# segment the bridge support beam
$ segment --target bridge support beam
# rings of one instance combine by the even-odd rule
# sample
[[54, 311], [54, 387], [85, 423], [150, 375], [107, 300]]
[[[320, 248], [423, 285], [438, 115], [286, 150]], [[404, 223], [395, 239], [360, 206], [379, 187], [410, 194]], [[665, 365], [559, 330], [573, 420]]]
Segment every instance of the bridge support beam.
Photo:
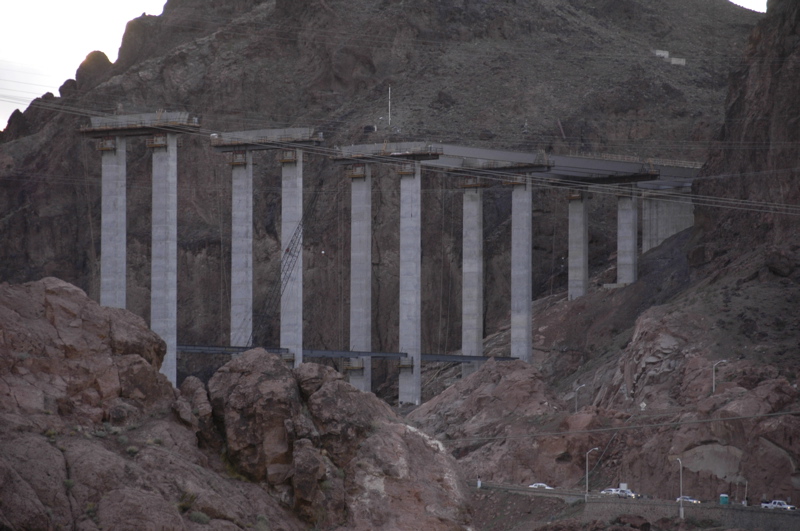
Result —
[[[462, 354], [466, 356], [483, 356], [483, 305], [484, 297], [483, 228], [483, 191], [479, 188], [465, 189], [463, 197], [463, 237], [462, 324]], [[479, 368], [480, 362], [462, 364], [462, 377], [466, 377]]]
[[[280, 329], [280, 347], [288, 349], [294, 357], [294, 367], [298, 367], [303, 361], [303, 241], [301, 224], [303, 217], [303, 151], [299, 149], [282, 151], [282, 206], [281, 229], [282, 271], [287, 260], [295, 260], [294, 266], [290, 270], [288, 280], [282, 278], [279, 282], [286, 282], [281, 298]], [[298, 229], [299, 242], [295, 242], [292, 249], [292, 239]], [[290, 253], [297, 253], [291, 257]]]
[[512, 197], [512, 230], [511, 253], [511, 335], [510, 356], [530, 363], [532, 356], [532, 186], [528, 183], [513, 184]]
[[568, 246], [568, 299], [572, 300], [584, 296], [588, 291], [588, 219], [586, 198], [584, 192], [572, 193], [569, 199]]
[[638, 270], [638, 203], [636, 194], [630, 191], [618, 197], [617, 214], [618, 229], [617, 238], [617, 284], [631, 284], [637, 280]]
[[230, 336], [230, 346], [247, 346], [251, 344], [253, 317], [253, 152], [246, 149], [243, 153], [238, 153], [244, 160], [235, 156], [233, 160], [232, 173], [232, 213], [231, 268]]
[[400, 233], [399, 324], [399, 350], [407, 353], [409, 366], [401, 363], [399, 378], [399, 402], [419, 405], [421, 401], [421, 179], [421, 162], [415, 161], [413, 175], [400, 175]]
[[102, 153], [101, 180], [102, 184], [101, 219], [101, 268], [100, 305], [126, 309], [126, 267], [127, 261], [126, 246], [127, 240], [126, 217], [126, 137], [118, 136], [101, 142]]
[[[364, 174], [351, 179], [351, 267], [350, 290], [350, 351], [372, 352], [371, 334], [372, 322], [371, 302], [372, 298], [372, 257], [371, 253], [372, 241], [372, 210], [371, 205], [372, 187], [371, 164], [364, 164]], [[356, 388], [366, 392], [371, 392], [371, 356], [363, 356], [349, 368], [349, 382]]]
[[161, 369], [172, 384], [176, 386], [177, 376], [177, 360], [176, 356], [177, 330], [177, 134], [168, 133], [157, 142], [153, 142], [152, 167], [152, 224], [151, 289], [151, 329], [166, 341], [167, 351]]

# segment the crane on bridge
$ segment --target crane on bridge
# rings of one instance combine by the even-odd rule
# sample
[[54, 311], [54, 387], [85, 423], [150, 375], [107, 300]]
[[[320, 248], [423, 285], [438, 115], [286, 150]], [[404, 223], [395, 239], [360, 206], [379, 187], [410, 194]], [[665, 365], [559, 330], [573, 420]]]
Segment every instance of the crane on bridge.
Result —
[[316, 203], [319, 197], [319, 192], [314, 192], [308, 204], [303, 211], [303, 215], [294, 232], [287, 246], [282, 253], [280, 265], [280, 283], [273, 284], [267, 295], [262, 311], [257, 314], [258, 320], [254, 323], [248, 343], [248, 347], [254, 347], [257, 336], [264, 344], [268, 331], [270, 316], [276, 314], [278, 305], [285, 290], [294, 273], [295, 266], [302, 251], [303, 231], [305, 225], [313, 221]]

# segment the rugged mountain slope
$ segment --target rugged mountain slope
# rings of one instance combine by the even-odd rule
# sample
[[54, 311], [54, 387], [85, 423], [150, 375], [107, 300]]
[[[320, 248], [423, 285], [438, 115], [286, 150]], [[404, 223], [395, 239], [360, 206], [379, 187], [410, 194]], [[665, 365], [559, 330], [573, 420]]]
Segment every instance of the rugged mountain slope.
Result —
[[[747, 210], [699, 208], [700, 223], [642, 256], [640, 281], [613, 292], [599, 287], [607, 278], [596, 276], [592, 293], [574, 302], [555, 297], [540, 299], [535, 306], [535, 366], [525, 369], [492, 363], [414, 411], [408, 417], [452, 449], [468, 475], [519, 486], [535, 481], [582, 489], [587, 450], [601, 448], [592, 458], [590, 486], [594, 490], [626, 481], [633, 489], [664, 500], [676, 497], [682, 460], [684, 493], [709, 501], [726, 492], [737, 502], [747, 494], [751, 504], [763, 499], [790, 498], [796, 501], [800, 491], [799, 453], [800, 367], [800, 287], [800, 215], [778, 215], [764, 204], [799, 205], [795, 122], [800, 118], [800, 102], [794, 89], [800, 82], [800, 58], [796, 44], [800, 33], [800, 7], [794, 2], [771, 2], [768, 16], [753, 30], [743, 66], [732, 76], [725, 125], [694, 192], [731, 200], [753, 200]], [[507, 331], [487, 339], [488, 346], [502, 350]]]
[[[99, 283], [99, 158], [89, 141], [75, 134], [88, 112], [139, 112], [165, 108], [197, 112], [206, 130], [235, 130], [293, 125], [319, 125], [332, 145], [397, 138], [436, 140], [524, 150], [585, 150], [700, 160], [720, 120], [727, 76], [757, 15], [720, 0], [565, 2], [546, 0], [516, 2], [442, 1], [382, 2], [332, 0], [208, 2], [169, 0], [161, 17], [142, 17], [129, 23], [117, 63], [111, 65], [102, 54], [91, 54], [57, 97], [45, 96], [24, 113], [15, 115], [0, 140], [4, 250], [0, 278], [19, 282], [55, 273], [96, 295]], [[183, 343], [226, 343], [228, 299], [230, 171], [224, 158], [211, 152], [206, 136], [184, 138], [180, 159], [179, 341]], [[307, 167], [307, 194], [321, 197], [305, 232], [307, 304], [307, 347], [346, 348], [349, 189], [343, 175], [323, 157], [313, 156]], [[460, 197], [453, 180], [426, 175], [424, 205], [428, 227], [424, 241], [423, 274], [426, 285], [440, 287], [426, 291], [423, 345], [427, 352], [451, 351], [459, 344], [460, 264]], [[375, 183], [375, 349], [396, 349], [397, 297], [397, 182], [383, 169]], [[149, 155], [139, 142], [129, 147], [129, 310], [149, 318]], [[499, 185], [487, 191], [487, 332], [507, 320], [510, 192]], [[565, 280], [565, 203], [560, 191], [542, 190], [536, 194], [535, 281], [537, 295], [559, 288]], [[267, 155], [260, 157], [256, 196], [257, 304], [262, 304], [277, 276], [279, 209], [277, 164]], [[592, 265], [602, 269], [613, 246], [608, 200], [597, 197], [593, 204]], [[686, 67], [669, 64], [653, 55], [656, 48], [687, 59]], [[389, 87], [392, 91], [391, 128], [386, 107]], [[274, 327], [260, 335], [269, 343], [275, 342]], [[378, 134], [363, 134], [366, 124], [378, 124]], [[79, 114], [54, 111], [65, 106]], [[259, 321], [275, 315], [265, 309]]]

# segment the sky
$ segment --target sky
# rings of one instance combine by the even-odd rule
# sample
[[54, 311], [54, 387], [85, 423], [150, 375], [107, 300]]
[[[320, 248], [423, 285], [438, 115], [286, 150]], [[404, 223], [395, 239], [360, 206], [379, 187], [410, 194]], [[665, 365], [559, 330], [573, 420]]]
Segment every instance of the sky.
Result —
[[104, 52], [111, 62], [115, 62], [127, 22], [146, 13], [150, 15], [160, 15], [167, 0], [0, 0], [0, 129], [4, 129], [11, 113], [16, 109], [25, 110], [31, 100], [49, 91], [58, 96], [58, 88], [68, 79], [74, 79], [77, 68], [89, 53], [96, 50]]
[[[58, 96], [58, 89], [67, 79], [74, 78], [76, 69], [89, 53], [96, 50], [104, 52], [112, 62], [116, 61], [118, 50], [127, 21], [145, 14], [160, 15], [167, 0], [2, 0], [0, 7], [0, 129], [4, 129], [9, 116], [16, 109], [25, 110], [31, 100], [49, 91]], [[765, 12], [767, 0], [730, 0], [735, 3], [753, 10]]]

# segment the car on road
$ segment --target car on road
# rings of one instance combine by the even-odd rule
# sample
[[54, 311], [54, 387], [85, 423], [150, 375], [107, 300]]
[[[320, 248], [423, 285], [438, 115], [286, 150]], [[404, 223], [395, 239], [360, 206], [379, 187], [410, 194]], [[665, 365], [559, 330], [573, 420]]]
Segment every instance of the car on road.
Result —
[[681, 496], [676, 499], [676, 502], [680, 502], [683, 501], [684, 503], [699, 504], [702, 502], [689, 496]]
[[600, 492], [600, 494], [605, 495], [619, 495], [621, 489], [617, 488], [606, 488]]
[[530, 485], [529, 484], [529, 488], [540, 488], [548, 490], [554, 490], [554, 487], [551, 487], [546, 484], [542, 483], [534, 483]]
[[618, 497], [619, 495], [619, 497], [635, 499], [640, 497], [640, 496], [629, 489], [619, 489]]
[[780, 500], [773, 500], [769, 502], [762, 502], [761, 507], [764, 508], [771, 509], [796, 510], [796, 507], [787, 503], [786, 501]]

